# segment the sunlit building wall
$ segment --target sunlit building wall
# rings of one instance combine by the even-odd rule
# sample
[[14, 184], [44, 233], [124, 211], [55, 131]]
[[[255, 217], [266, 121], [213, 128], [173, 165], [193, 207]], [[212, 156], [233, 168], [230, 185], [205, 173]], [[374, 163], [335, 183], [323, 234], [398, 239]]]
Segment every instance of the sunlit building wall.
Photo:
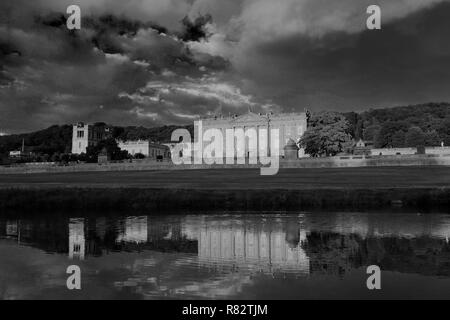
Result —
[[69, 226], [69, 259], [77, 259], [84, 260], [85, 254], [85, 242], [84, 223], [84, 219], [73, 218], [75, 219], [70, 219]]
[[299, 245], [292, 248], [286, 240], [286, 233], [282, 231], [256, 230], [247, 229], [242, 226], [205, 226], [199, 228], [198, 247], [199, 260], [216, 260], [222, 263], [235, 263], [238, 265], [244, 265], [248, 263], [260, 265], [261, 269], [268, 272], [278, 271], [282, 272], [293, 268], [306, 274], [309, 273], [309, 259], [300, 245], [301, 241], [306, 241], [306, 237], [305, 233], [300, 231], [300, 240]]

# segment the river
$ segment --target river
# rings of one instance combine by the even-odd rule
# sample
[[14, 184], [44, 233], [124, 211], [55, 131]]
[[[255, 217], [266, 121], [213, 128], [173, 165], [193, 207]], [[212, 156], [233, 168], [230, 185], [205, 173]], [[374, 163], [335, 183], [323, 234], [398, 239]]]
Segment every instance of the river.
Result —
[[[225, 213], [162, 215], [135, 215], [128, 213], [110, 213], [102, 215], [81, 212], [76, 214], [59, 213], [0, 214], [0, 298], [5, 299], [329, 299], [450, 298], [450, 215], [410, 213], [356, 213], [336, 212], [310, 213], [306, 212], [290, 213], [268, 212], [260, 213]], [[67, 267], [75, 264], [81, 269], [81, 290], [69, 290], [66, 285]], [[365, 282], [369, 276], [365, 271], [372, 264], [381, 268], [381, 290], [369, 290]]]

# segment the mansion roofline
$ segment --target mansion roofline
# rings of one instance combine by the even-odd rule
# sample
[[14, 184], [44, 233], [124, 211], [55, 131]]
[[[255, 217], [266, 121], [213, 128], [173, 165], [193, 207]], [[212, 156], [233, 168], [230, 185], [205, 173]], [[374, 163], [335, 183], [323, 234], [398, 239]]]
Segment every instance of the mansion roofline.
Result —
[[305, 111], [301, 112], [279, 113], [278, 114], [273, 112], [263, 113], [255, 113], [251, 111], [247, 113], [239, 114], [234, 114], [226, 116], [222, 114], [211, 116], [201, 116], [197, 119], [199, 120], [233, 120], [238, 119], [242, 117], [250, 115], [256, 118], [256, 117], [267, 118], [283, 118], [295, 116], [304, 116], [306, 117], [307, 112], [305, 108]]

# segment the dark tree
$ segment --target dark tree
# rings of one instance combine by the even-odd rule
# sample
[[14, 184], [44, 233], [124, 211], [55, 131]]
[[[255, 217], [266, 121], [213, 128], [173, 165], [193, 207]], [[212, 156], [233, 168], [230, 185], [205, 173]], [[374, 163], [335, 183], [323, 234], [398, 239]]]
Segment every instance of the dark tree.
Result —
[[134, 156], [135, 159], [144, 159], [145, 157], [145, 155], [141, 153], [136, 153]]
[[441, 142], [444, 142], [445, 146], [450, 146], [450, 117], [449, 117], [437, 127], [437, 131], [441, 140]]
[[436, 130], [432, 130], [425, 133], [425, 145], [428, 146], [440, 146], [442, 141], [442, 140]]
[[425, 135], [421, 128], [419, 127], [411, 127], [406, 134], [405, 139], [405, 143], [407, 147], [413, 147], [424, 146], [425, 144]]
[[363, 139], [367, 141], [375, 141], [375, 139], [378, 133], [381, 129], [381, 127], [382, 126], [374, 124], [376, 125], [371, 125], [367, 127], [363, 130]]
[[393, 147], [400, 148], [404, 147], [405, 145], [405, 132], [401, 130], [399, 130], [395, 132], [392, 137], [392, 143]]
[[380, 148], [385, 148], [394, 147], [393, 138], [394, 135], [397, 131], [402, 130], [406, 130], [406, 126], [407, 127], [405, 123], [401, 121], [388, 121], [383, 124], [375, 137], [375, 147]]
[[308, 128], [300, 141], [300, 145], [305, 148], [305, 152], [313, 157], [326, 156], [333, 156], [339, 153], [347, 150], [351, 147], [353, 143], [347, 119], [342, 114], [331, 112], [324, 112], [311, 117]]
[[123, 151], [119, 148], [117, 143], [114, 138], [109, 138], [99, 142], [96, 146], [89, 146], [87, 149], [87, 155], [88, 161], [92, 162], [96, 162], [99, 154], [105, 149], [112, 160], [123, 160], [128, 158], [129, 156], [127, 151]]
[[347, 112], [349, 113], [344, 113], [344, 115], [346, 118], [348, 122], [349, 126], [349, 133], [350, 133], [352, 137], [356, 138], [357, 125], [359, 118], [359, 117], [358, 113], [354, 112]]

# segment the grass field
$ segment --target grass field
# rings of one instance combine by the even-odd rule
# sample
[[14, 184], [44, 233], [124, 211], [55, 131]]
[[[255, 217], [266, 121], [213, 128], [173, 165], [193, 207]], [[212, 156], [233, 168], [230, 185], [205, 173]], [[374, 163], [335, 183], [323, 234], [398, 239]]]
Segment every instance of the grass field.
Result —
[[0, 188], [23, 187], [43, 188], [50, 187], [102, 187], [151, 188], [188, 189], [214, 189], [218, 190], [229, 189], [293, 189], [297, 190], [318, 189], [345, 189], [400, 188], [431, 188], [450, 187], [450, 167], [442, 166], [418, 167], [374, 167], [315, 169], [281, 169], [276, 176], [260, 176], [259, 169], [222, 169], [198, 170], [146, 171], [85, 172], [70, 173], [20, 174], [10, 174], [0, 175]]

